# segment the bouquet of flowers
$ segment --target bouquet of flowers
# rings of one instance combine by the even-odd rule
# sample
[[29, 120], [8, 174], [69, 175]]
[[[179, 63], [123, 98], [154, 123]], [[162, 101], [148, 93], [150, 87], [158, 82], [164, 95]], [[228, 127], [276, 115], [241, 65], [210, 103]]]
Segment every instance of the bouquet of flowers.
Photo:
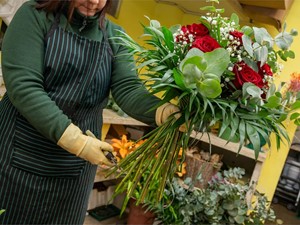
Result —
[[[147, 140], [132, 153], [118, 163], [118, 167], [113, 168], [113, 172], [119, 169], [122, 180], [116, 189], [116, 193], [126, 192], [125, 203], [131, 196], [145, 170], [150, 171], [149, 176], [143, 182], [143, 191], [138, 202], [143, 202], [146, 196], [154, 203], [159, 202], [162, 197], [165, 185], [173, 177], [177, 166], [176, 159], [181, 149], [187, 149], [190, 135], [192, 131], [205, 132], [209, 133], [212, 128], [217, 128], [218, 136], [229, 141], [239, 143], [240, 149], [245, 145], [252, 144], [256, 158], [261, 150], [261, 145], [266, 143], [270, 146], [269, 135], [274, 132], [278, 149], [282, 140], [290, 141], [283, 121], [289, 118], [299, 124], [299, 113], [295, 112], [300, 106], [299, 95], [282, 94], [280, 90], [274, 83], [274, 79], [282, 70], [278, 59], [285, 60], [294, 57], [294, 53], [289, 48], [298, 32], [294, 29], [289, 32], [285, 29], [274, 38], [263, 28], [245, 26], [240, 28], [238, 16], [234, 14], [229, 18], [221, 16], [223, 9], [218, 9], [213, 5], [202, 8], [209, 12], [200, 18], [199, 23], [184, 26], [176, 25], [169, 28], [162, 26], [158, 21], [149, 19], [150, 25], [144, 27], [144, 38], [145, 46], [140, 45], [124, 32], [115, 38], [129, 49], [130, 54], [135, 54], [137, 67], [146, 78], [145, 82], [152, 94], [162, 93], [162, 104], [172, 101], [181, 109], [177, 116], [170, 117], [168, 121], [145, 136]], [[187, 132], [180, 132], [179, 129], [184, 124]], [[157, 188], [152, 185], [157, 182], [161, 185]], [[210, 0], [214, 3], [219, 1]]]

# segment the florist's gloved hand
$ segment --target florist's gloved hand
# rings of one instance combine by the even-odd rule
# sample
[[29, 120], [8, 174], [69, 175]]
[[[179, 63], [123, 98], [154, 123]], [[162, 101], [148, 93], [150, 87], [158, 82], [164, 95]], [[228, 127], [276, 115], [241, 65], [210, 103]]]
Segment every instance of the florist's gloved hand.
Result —
[[79, 157], [88, 161], [92, 164], [98, 165], [100, 164], [104, 164], [108, 166], [114, 166], [105, 156], [104, 151], [113, 152], [113, 147], [109, 144], [100, 140], [83, 134], [80, 128], [71, 123], [67, 128], [59, 140], [57, 144], [64, 149], [73, 154]]
[[[177, 106], [170, 103], [166, 103], [161, 106], [157, 108], [156, 113], [156, 124], [159, 126], [165, 122], [166, 122], [167, 118], [173, 114], [177, 119], [180, 118], [181, 114], [180, 112], [179, 114], [180, 109]], [[183, 132], [187, 132], [187, 128], [185, 124], [182, 124], [179, 128], [180, 131]], [[179, 113], [176, 113], [177, 112]], [[177, 114], [174, 114], [175, 113]]]
[[[178, 112], [180, 111], [178, 107], [170, 103], [165, 103], [157, 108], [156, 112], [156, 116], [155, 121], [156, 119], [156, 124], [159, 126], [166, 122], [166, 121], [170, 115], [175, 114], [173, 113]], [[178, 113], [174, 115], [177, 117], [175, 118], [179, 118], [180, 116], [180, 114]]]

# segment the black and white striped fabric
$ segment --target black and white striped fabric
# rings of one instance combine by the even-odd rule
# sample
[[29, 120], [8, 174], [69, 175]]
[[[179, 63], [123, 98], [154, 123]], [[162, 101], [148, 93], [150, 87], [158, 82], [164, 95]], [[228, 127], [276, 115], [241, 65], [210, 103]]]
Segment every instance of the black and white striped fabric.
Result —
[[[23, 117], [18, 113], [5, 93], [0, 105], [0, 209], [6, 209], [5, 213], [0, 216], [0, 224], [83, 224], [87, 207], [89, 194], [92, 188], [96, 167], [62, 149], [44, 137]], [[44, 71], [45, 89], [49, 96], [72, 120], [76, 124], [84, 131], [90, 129], [97, 137], [101, 137], [102, 111], [106, 103], [109, 91], [112, 58], [109, 52], [109, 44], [105, 37], [102, 42], [90, 40], [64, 30], [55, 23], [49, 32], [46, 39], [45, 72]]]

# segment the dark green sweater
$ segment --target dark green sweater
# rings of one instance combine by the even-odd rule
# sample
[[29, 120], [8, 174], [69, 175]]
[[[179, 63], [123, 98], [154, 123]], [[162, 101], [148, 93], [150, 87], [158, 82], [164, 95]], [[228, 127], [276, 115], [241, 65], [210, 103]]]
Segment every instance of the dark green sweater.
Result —
[[[45, 136], [56, 143], [71, 121], [57, 106], [49, 97], [44, 89], [43, 65], [44, 61], [45, 47], [44, 39], [54, 20], [54, 16], [50, 14], [46, 15], [45, 11], [34, 9], [35, 1], [30, 1], [26, 3], [17, 11], [6, 32], [3, 43], [2, 56], [2, 63], [3, 75], [8, 95], [12, 103], [25, 118], [38, 130]], [[141, 121], [155, 126], [155, 110], [151, 112], [146, 112], [158, 103], [158, 98], [152, 96], [148, 96], [146, 90], [138, 78], [133, 65], [124, 60], [124, 56], [117, 57], [127, 52], [126, 48], [109, 39], [115, 58], [112, 67], [112, 78], [111, 89], [113, 97], [119, 106], [129, 115]], [[103, 41], [103, 33], [99, 28], [97, 18], [88, 18], [88, 24], [80, 33], [79, 30], [82, 26], [83, 22], [83, 17], [76, 12], [72, 21], [69, 25], [66, 18], [63, 14], [60, 20], [60, 25], [68, 31], [77, 33], [91, 39], [99, 41]], [[117, 35], [117, 30], [123, 29], [107, 19], [105, 26], [108, 37], [112, 37]]]

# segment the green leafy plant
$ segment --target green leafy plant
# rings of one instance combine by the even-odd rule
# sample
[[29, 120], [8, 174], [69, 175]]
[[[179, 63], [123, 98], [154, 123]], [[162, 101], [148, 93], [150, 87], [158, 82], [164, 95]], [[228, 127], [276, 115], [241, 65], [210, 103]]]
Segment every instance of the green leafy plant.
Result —
[[0, 215], [4, 213], [6, 211], [3, 209], [0, 210]]
[[264, 224], [265, 220], [272, 221], [276, 220], [274, 212], [270, 207], [270, 203], [264, 195], [256, 191], [254, 194], [255, 199], [250, 206], [248, 203], [246, 197], [248, 192], [252, 190], [252, 185], [242, 182], [241, 179], [244, 174], [244, 170], [240, 168], [234, 168], [217, 173], [209, 183], [207, 188], [204, 189], [194, 188], [192, 178], [186, 178], [184, 182], [174, 178], [172, 183], [166, 187], [164, 197], [160, 203], [160, 204], [154, 206], [151, 210], [155, 212], [158, 220], [162, 224], [198, 224], [240, 224], [255, 225]]
[[[171, 101], [178, 105], [180, 109], [180, 116], [171, 118], [165, 123], [142, 138], [147, 139], [140, 147], [119, 163], [110, 173], [120, 171], [119, 175], [123, 178], [116, 189], [117, 193], [126, 193], [125, 203], [130, 199], [139, 183], [142, 191], [138, 202], [143, 202], [146, 196], [152, 203], [159, 203], [162, 198], [167, 181], [172, 179], [177, 166], [176, 159], [181, 148], [185, 151], [188, 146], [190, 135], [194, 130], [209, 133], [212, 128], [218, 127], [218, 136], [229, 141], [239, 143], [239, 151], [244, 145], [251, 144], [256, 158], [260, 154], [262, 144], [266, 143], [270, 146], [269, 136], [272, 132], [275, 136], [278, 150], [282, 141], [290, 141], [288, 134], [283, 122], [288, 118], [299, 125], [299, 114], [295, 111], [300, 108], [299, 95], [282, 94], [280, 89], [274, 85], [274, 75], [281, 73], [279, 59], [294, 58], [294, 54], [289, 48], [297, 32], [293, 30], [287, 32], [285, 28], [273, 39], [265, 28], [249, 27], [240, 27], [238, 17], [234, 13], [229, 19], [219, 14], [223, 11], [214, 7], [217, 0], [211, 0], [212, 6], [202, 8], [210, 13], [202, 16], [199, 23], [184, 26], [178, 25], [168, 28], [162, 26], [158, 21], [149, 19], [150, 25], [144, 27], [144, 39], [145, 45], [141, 46], [127, 34], [122, 32], [114, 40], [127, 47], [130, 54], [134, 53], [136, 57], [137, 69], [147, 78], [145, 82], [152, 94], [162, 93], [162, 99], [161, 104]], [[145, 171], [150, 171], [147, 179], [140, 182]], [[182, 133], [178, 130], [183, 123], [186, 127], [186, 132]]]

